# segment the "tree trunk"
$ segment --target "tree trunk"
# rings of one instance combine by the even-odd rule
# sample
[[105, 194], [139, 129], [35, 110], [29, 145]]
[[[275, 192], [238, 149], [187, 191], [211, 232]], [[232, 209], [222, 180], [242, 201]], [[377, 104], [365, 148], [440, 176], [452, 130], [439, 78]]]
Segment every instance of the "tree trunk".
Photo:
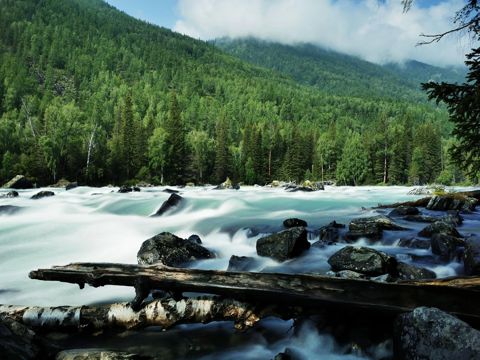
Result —
[[109, 285], [134, 286], [137, 293], [135, 301], [136, 305], [140, 304], [153, 288], [177, 293], [191, 292], [215, 294], [247, 302], [280, 305], [318, 308], [330, 304], [396, 313], [408, 311], [420, 306], [436, 307], [467, 320], [480, 321], [480, 309], [477, 305], [480, 301], [480, 277], [451, 278], [425, 281], [386, 283], [365, 280], [347, 279], [315, 275], [235, 272], [169, 268], [165, 266], [148, 266], [100, 263], [79, 263], [33, 271], [28, 275], [33, 279], [59, 281], [79, 284], [81, 288], [86, 283], [95, 287]]
[[93, 146], [93, 142], [97, 126], [98, 125], [95, 125], [92, 132], [89, 140], [87, 156], [86, 169], [86, 176], [88, 177], [89, 166], [91, 158], [91, 154]]

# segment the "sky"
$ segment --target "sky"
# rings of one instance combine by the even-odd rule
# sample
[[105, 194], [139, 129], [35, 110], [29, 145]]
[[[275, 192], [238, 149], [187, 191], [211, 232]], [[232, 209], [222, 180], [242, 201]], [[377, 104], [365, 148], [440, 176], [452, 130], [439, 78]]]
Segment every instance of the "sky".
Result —
[[106, 0], [110, 4], [132, 16], [173, 30], [197, 39], [208, 40], [224, 37], [256, 37], [264, 40], [292, 44], [308, 42], [329, 49], [356, 56], [375, 63], [400, 62], [413, 59], [440, 66], [463, 64], [465, 54], [474, 45], [466, 35], [455, 34], [437, 43], [424, 46], [414, 46], [423, 39], [418, 35], [442, 32], [452, 28], [452, 18], [455, 12], [463, 6], [465, 0], [416, 0], [409, 12], [405, 14], [402, 10], [401, 0], [133, 0]]

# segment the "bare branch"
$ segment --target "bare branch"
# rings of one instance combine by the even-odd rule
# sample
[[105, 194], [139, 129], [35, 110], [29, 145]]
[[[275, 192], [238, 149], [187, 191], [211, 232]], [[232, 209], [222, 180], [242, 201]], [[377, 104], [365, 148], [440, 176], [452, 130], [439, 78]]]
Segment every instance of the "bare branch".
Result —
[[416, 46], [420, 46], [430, 44], [435, 42], [439, 42], [443, 37], [447, 35], [467, 28], [473, 24], [473, 21], [472, 21], [458, 27], [439, 34], [420, 34], [420, 36], [425, 38], [429, 38], [432, 40], [424, 41], [420, 42], [416, 44]]

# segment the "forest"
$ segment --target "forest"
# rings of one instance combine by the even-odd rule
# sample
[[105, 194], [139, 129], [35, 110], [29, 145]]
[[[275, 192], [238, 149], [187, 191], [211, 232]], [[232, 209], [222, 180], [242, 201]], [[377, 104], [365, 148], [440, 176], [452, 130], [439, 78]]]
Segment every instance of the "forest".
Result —
[[[5, 0], [0, 2], [0, 174], [0, 184], [19, 174], [24, 174], [40, 185], [52, 184], [63, 178], [89, 185], [148, 183], [156, 184], [219, 183], [229, 177], [236, 182], [265, 185], [273, 180], [295, 181], [312, 180], [351, 185], [373, 184], [478, 183], [478, 174], [465, 175], [451, 159], [449, 149], [456, 144], [446, 107], [430, 102], [410, 77], [404, 80], [398, 72], [363, 63], [369, 69], [367, 78], [357, 82], [359, 61], [349, 57], [327, 72], [319, 73], [317, 65], [309, 76], [293, 73], [293, 64], [306, 75], [311, 68], [311, 58], [295, 56], [286, 64], [250, 63], [235, 55], [232, 43], [227, 54], [225, 46], [193, 39], [132, 18], [99, 0]], [[279, 47], [269, 46], [270, 59], [278, 58]], [[245, 43], [238, 42], [237, 54]]]

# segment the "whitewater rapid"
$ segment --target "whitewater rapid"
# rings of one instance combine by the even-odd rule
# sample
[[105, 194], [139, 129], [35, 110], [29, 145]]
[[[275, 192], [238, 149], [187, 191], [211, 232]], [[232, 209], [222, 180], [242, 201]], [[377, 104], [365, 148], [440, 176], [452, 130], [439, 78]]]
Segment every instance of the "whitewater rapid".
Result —
[[[170, 195], [164, 191], [164, 187], [144, 188], [139, 192], [122, 194], [117, 192], [118, 188], [106, 187], [101, 188], [79, 187], [72, 190], [54, 189], [21, 190], [17, 198], [0, 198], [0, 205], [13, 205], [23, 208], [20, 212], [9, 215], [0, 215], [0, 303], [7, 304], [48, 306], [92, 304], [115, 301], [130, 301], [135, 294], [132, 288], [113, 286], [79, 289], [78, 285], [30, 280], [28, 274], [30, 270], [75, 262], [109, 262], [136, 263], [136, 255], [143, 241], [163, 231], [168, 231], [185, 238], [195, 233], [201, 237], [204, 246], [216, 253], [215, 259], [196, 262], [190, 266], [197, 268], [226, 270], [231, 255], [257, 257], [255, 247], [257, 239], [267, 234], [282, 230], [282, 220], [295, 216], [308, 221], [311, 244], [317, 240], [316, 230], [334, 220], [347, 225], [352, 218], [379, 214], [370, 207], [383, 203], [414, 200], [419, 196], [408, 195], [409, 187], [327, 187], [325, 191], [309, 193], [288, 193], [283, 189], [252, 187], [243, 187], [239, 190], [214, 190], [210, 187], [176, 188], [185, 199], [185, 203], [178, 211], [159, 217], [150, 217]], [[346, 244], [338, 244], [322, 248], [313, 247], [301, 257], [282, 264], [266, 258], [258, 258], [258, 271], [325, 273], [330, 269], [326, 259]], [[399, 222], [399, 224], [411, 229], [399, 233], [386, 231], [383, 240], [372, 245], [360, 240], [356, 245], [368, 245], [396, 256], [400, 261], [412, 262], [412, 255], [431, 255], [431, 251], [396, 247], [397, 239], [414, 235], [427, 224]], [[328, 335], [321, 335], [311, 330], [304, 330], [309, 334], [300, 338], [289, 337], [290, 345], [314, 353], [319, 353], [318, 344], [335, 359], [336, 345]], [[286, 340], [280, 340], [272, 344], [256, 343], [243, 348], [242, 353], [246, 358], [266, 358], [283, 346]], [[454, 261], [443, 265], [427, 262], [420, 265], [435, 271], [439, 277], [461, 274], [463, 265]], [[469, 213], [459, 231], [463, 233], [480, 233], [480, 216]], [[55, 191], [55, 196], [36, 200], [29, 198], [40, 190]], [[235, 353], [226, 351], [218, 358], [235, 358]], [[341, 359], [355, 359], [359, 357], [345, 357]]]

